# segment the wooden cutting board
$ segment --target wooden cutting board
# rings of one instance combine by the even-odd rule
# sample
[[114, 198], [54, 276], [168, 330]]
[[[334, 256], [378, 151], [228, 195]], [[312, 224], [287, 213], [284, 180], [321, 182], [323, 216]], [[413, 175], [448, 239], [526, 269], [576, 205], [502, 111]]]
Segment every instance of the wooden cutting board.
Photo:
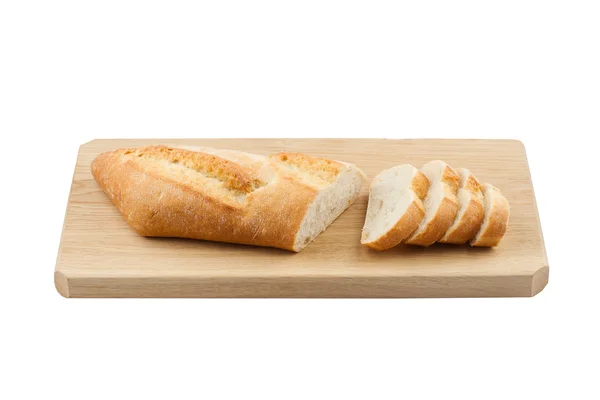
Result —
[[[73, 179], [55, 273], [55, 286], [64, 297], [393, 297], [463, 297], [534, 296], [547, 285], [549, 270], [525, 150], [521, 142], [509, 140], [391, 140], [369, 139], [269, 139], [153, 140], [95, 140], [81, 146]], [[139, 237], [127, 224], [91, 175], [90, 165], [94, 157], [104, 151], [150, 144], [197, 145], [234, 149], [268, 155], [280, 151], [294, 151], [356, 163], [367, 174], [368, 180], [358, 200], [306, 249], [297, 254], [281, 250], [194, 240]], [[491, 249], [439, 244], [426, 248], [401, 245], [385, 252], [372, 251], [359, 243], [367, 205], [369, 183], [378, 172], [398, 164], [408, 163], [419, 166], [432, 159], [443, 159], [453, 166], [469, 168], [482, 182], [490, 182], [499, 188], [511, 203], [511, 216], [508, 230], [499, 247]]]

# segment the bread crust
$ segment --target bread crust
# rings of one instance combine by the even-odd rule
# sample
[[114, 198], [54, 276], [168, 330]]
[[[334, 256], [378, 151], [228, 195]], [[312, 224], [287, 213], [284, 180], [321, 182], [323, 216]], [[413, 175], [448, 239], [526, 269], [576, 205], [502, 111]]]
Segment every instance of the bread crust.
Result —
[[[322, 177], [316, 177], [308, 171], [304, 175], [302, 166], [298, 167], [301, 178], [290, 173], [272, 158], [241, 153], [240, 159], [257, 161], [243, 164], [209, 153], [164, 146], [148, 146], [139, 148], [121, 149], [99, 155], [92, 163], [92, 174], [133, 229], [142, 236], [166, 237], [177, 237], [273, 247], [294, 251], [295, 239], [307, 211], [323, 184]], [[322, 176], [333, 180], [343, 167], [344, 163], [302, 155], [294, 154], [293, 159], [297, 164], [316, 163], [327, 165], [329, 170]], [[234, 159], [236, 152], [230, 151]]]
[[370, 242], [362, 242], [367, 246], [376, 250], [386, 250], [396, 246], [413, 232], [417, 229], [425, 213], [422, 202], [413, 201], [401, 218], [397, 222], [387, 233], [379, 237], [376, 241]]
[[483, 220], [484, 210], [481, 202], [473, 198], [471, 198], [461, 219], [460, 225], [459, 225], [449, 233], [445, 234], [439, 241], [440, 243], [459, 244], [463, 244], [472, 239], [479, 229]]
[[[412, 182], [412, 189], [417, 195], [420, 200], [422, 200], [426, 197], [430, 184], [430, 183], [426, 176], [422, 172], [417, 170]], [[422, 202], [421, 207], [423, 210]]]
[[308, 178], [313, 185], [325, 185], [334, 182], [340, 172], [343, 168], [344, 164], [340, 162], [322, 158], [311, 157], [301, 153], [281, 152], [269, 156], [270, 159], [278, 163], [280, 167], [284, 168], [287, 173], [304, 181]]
[[454, 220], [458, 209], [458, 205], [455, 199], [450, 196], [446, 196], [442, 201], [434, 218], [430, 222], [425, 230], [405, 241], [406, 244], [423, 246], [426, 247], [431, 245], [441, 238], [445, 233]]
[[510, 213], [510, 208], [508, 200], [504, 197], [498, 189], [489, 184], [484, 184], [484, 190], [489, 190], [493, 191], [491, 195], [492, 204], [489, 212], [485, 217], [480, 229], [470, 242], [470, 246], [489, 247], [493, 247], [499, 245], [507, 230]]
[[[435, 215], [421, 231], [413, 233], [409, 238], [405, 240], [406, 244], [423, 246], [426, 247], [431, 245], [437, 241], [443, 236], [454, 221], [458, 210], [458, 201], [456, 196], [456, 192], [458, 188], [460, 178], [452, 168], [446, 164], [441, 172], [440, 179], [440, 184], [444, 185], [444, 197], [441, 201], [438, 207]], [[436, 182], [430, 182], [430, 190]]]
[[[484, 216], [483, 197], [480, 184], [476, 178], [467, 170], [460, 168], [456, 170], [461, 174], [468, 174], [462, 186], [459, 190], [464, 190], [468, 193], [469, 197], [468, 203], [464, 207], [464, 211], [461, 215], [457, 215], [454, 222], [439, 241], [440, 243], [460, 244], [464, 244], [475, 236], [482, 224]], [[461, 206], [459, 197], [459, 211]]]

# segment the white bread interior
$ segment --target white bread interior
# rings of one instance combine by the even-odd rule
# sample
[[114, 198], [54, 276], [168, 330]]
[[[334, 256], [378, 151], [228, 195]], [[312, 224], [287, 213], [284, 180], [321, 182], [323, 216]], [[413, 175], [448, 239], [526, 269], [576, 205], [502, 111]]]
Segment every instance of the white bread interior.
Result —
[[[420, 178], [426, 182], [422, 174], [412, 165], [404, 164], [382, 171], [375, 177], [371, 185], [367, 212], [362, 234], [361, 243], [378, 250], [383, 250], [395, 246], [414, 231], [424, 214], [423, 205], [421, 199], [415, 190], [415, 180]], [[423, 195], [427, 188], [422, 191]]]
[[346, 164], [345, 168], [341, 171], [335, 181], [321, 189], [311, 204], [303, 220], [300, 228], [296, 236], [294, 247], [294, 251], [299, 251], [306, 247], [311, 241], [321, 233], [345, 210], [355, 201], [359, 194], [362, 187], [366, 181], [366, 177], [361, 170], [352, 164], [342, 163]]

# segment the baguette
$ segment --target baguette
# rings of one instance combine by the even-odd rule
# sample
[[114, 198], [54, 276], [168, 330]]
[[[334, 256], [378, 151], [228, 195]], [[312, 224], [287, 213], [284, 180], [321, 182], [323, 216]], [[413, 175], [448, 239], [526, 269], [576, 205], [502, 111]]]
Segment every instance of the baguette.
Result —
[[471, 246], [475, 246], [490, 247], [497, 246], [503, 237], [507, 229], [510, 212], [510, 207], [507, 200], [498, 189], [491, 185], [486, 183], [483, 187], [484, 202], [485, 206], [483, 222], [476, 234], [470, 242]]
[[149, 146], [136, 148], [120, 149], [99, 155], [92, 163], [92, 174], [133, 229], [142, 236], [190, 238], [279, 248], [296, 252], [301, 251], [336, 219], [341, 213], [355, 201], [366, 178], [362, 171], [352, 164], [294, 153], [281, 153], [267, 157], [238, 151], [207, 148], [187, 148], [164, 146]]
[[448, 229], [454, 222], [458, 209], [458, 202], [456, 194], [458, 187], [459, 177], [453, 169], [443, 161], [435, 160], [426, 164], [421, 168], [421, 172], [426, 176], [430, 183], [428, 191], [424, 201], [425, 211], [425, 216], [416, 230], [409, 238], [405, 240], [405, 244], [418, 245], [426, 247], [441, 239]]
[[463, 244], [473, 238], [478, 231], [483, 221], [484, 215], [483, 197], [480, 184], [475, 177], [471, 174], [469, 170], [462, 168], [457, 168], [456, 171], [460, 178], [458, 193], [457, 195], [459, 207], [456, 217], [453, 223], [439, 242], [457, 244]]
[[425, 214], [422, 200], [425, 196], [429, 186], [429, 182], [423, 173], [411, 165], [400, 165], [381, 172], [374, 178], [371, 184], [367, 212], [362, 234], [361, 243], [376, 250], [384, 250], [395, 246], [411, 234], [418, 226]]

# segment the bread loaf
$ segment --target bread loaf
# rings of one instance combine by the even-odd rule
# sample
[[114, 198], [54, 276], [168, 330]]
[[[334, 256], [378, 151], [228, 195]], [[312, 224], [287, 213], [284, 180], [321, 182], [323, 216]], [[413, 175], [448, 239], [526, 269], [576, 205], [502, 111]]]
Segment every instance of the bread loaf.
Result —
[[361, 170], [352, 164], [294, 153], [281, 153], [267, 157], [260, 155], [222, 149], [160, 146], [120, 149], [99, 155], [92, 163], [92, 174], [120, 211], [128, 223], [138, 234], [145, 236], [190, 238], [279, 248], [297, 252], [303, 249], [323, 231], [348, 207], [355, 201], [365, 181], [365, 176]]
[[384, 250], [395, 246], [416, 230], [425, 214], [422, 200], [425, 196], [429, 186], [429, 182], [423, 173], [411, 165], [400, 165], [380, 172], [373, 180], [370, 189], [368, 208], [360, 242], [376, 250]]

